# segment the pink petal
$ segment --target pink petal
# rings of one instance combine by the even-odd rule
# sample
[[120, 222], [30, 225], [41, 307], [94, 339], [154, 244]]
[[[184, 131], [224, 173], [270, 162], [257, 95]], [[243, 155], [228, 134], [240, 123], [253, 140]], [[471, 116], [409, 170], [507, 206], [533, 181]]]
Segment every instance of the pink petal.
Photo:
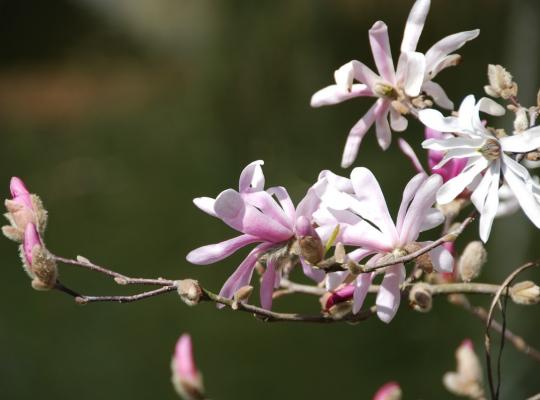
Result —
[[418, 158], [411, 146], [403, 139], [401, 137], [398, 141], [398, 144], [402, 152], [408, 157], [412, 164], [414, 168], [418, 173], [422, 173], [425, 174], [425, 171]]
[[243, 169], [240, 176], [239, 183], [239, 192], [244, 193], [248, 193], [260, 191], [264, 189], [265, 180], [261, 165], [265, 164], [263, 160], [258, 160], [251, 163]]
[[372, 107], [367, 112], [353, 127], [348, 135], [342, 158], [341, 164], [342, 168], [348, 168], [354, 161], [356, 159], [361, 142], [364, 136], [375, 121], [378, 113], [377, 111], [381, 108], [384, 101], [383, 99], [378, 99]]
[[330, 85], [316, 92], [311, 98], [310, 103], [311, 107], [318, 107], [337, 104], [358, 97], [374, 96], [373, 92], [364, 84], [353, 84], [350, 90], [337, 85]]
[[422, 86], [422, 91], [432, 98], [435, 103], [439, 106], [449, 110], [453, 110], [454, 106], [453, 102], [449, 99], [444, 90], [440, 85], [432, 81], [425, 81]]
[[388, 323], [393, 319], [399, 307], [401, 298], [400, 291], [400, 285], [405, 281], [405, 268], [403, 264], [398, 264], [388, 268], [382, 282], [376, 299], [377, 315], [381, 321]]
[[214, 263], [224, 259], [246, 245], [260, 241], [262, 240], [257, 237], [249, 235], [243, 235], [218, 243], [204, 246], [191, 251], [186, 258], [188, 262], [198, 265], [206, 265]]
[[260, 289], [260, 300], [262, 308], [270, 310], [272, 306], [273, 294], [276, 278], [276, 269], [275, 260], [273, 257], [269, 257], [266, 264], [266, 269], [262, 277]]
[[408, 125], [408, 120], [402, 115], [393, 108], [390, 108], [390, 123], [392, 130], [397, 132], [401, 132], [406, 130]]
[[419, 40], [420, 35], [421, 35], [430, 6], [430, 0], [417, 0], [413, 6], [408, 17], [405, 28], [401, 45], [401, 52], [415, 51]]
[[376, 133], [379, 146], [384, 150], [388, 149], [391, 143], [391, 130], [388, 121], [388, 114], [390, 105], [388, 104], [384, 111], [375, 121]]
[[322, 281], [324, 279], [326, 274], [323, 270], [314, 268], [305, 261], [303, 257], [300, 257], [300, 259], [304, 275], [305, 275], [309, 278], [318, 283]]
[[279, 203], [281, 207], [290, 221], [295, 221], [296, 217], [296, 213], [294, 205], [286, 189], [281, 186], [277, 186], [279, 187], [274, 187], [267, 189], [267, 193], [275, 196]]
[[29, 265], [32, 265], [33, 258], [32, 253], [35, 246], [41, 246], [42, 242], [38, 232], [34, 224], [29, 222], [26, 226], [23, 243], [23, 247], [25, 258]]
[[377, 21], [369, 31], [369, 35], [370, 43], [375, 63], [382, 78], [383, 78], [389, 82], [395, 82], [395, 74], [389, 41], [387, 25], [381, 21]]
[[403, 192], [401, 204], [398, 213], [396, 227], [398, 232], [401, 232], [403, 228], [402, 228], [405, 217], [410, 204], [415, 195], [418, 191], [421, 186], [427, 179], [427, 174], [421, 172], [413, 177], [407, 184]]
[[374, 395], [373, 400], [397, 400], [401, 399], [401, 388], [397, 382], [388, 382], [380, 388]]
[[[242, 193], [241, 195], [247, 205], [253, 206], [262, 212], [266, 216], [276, 221], [286, 228], [292, 230], [294, 222], [294, 213], [292, 214], [292, 218], [289, 217], [284, 209], [275, 201], [270, 192], [262, 191], [249, 193]], [[290, 203], [294, 212], [294, 207], [290, 201]]]
[[191, 338], [189, 334], [183, 334], [179, 339], [176, 345], [174, 359], [175, 372], [180, 381], [188, 381], [198, 379], [198, 372], [195, 363]]
[[373, 279], [373, 273], [366, 273], [358, 276], [355, 281], [354, 291], [353, 298], [353, 308], [352, 310], [353, 314], [357, 314], [361, 309], [366, 297]]

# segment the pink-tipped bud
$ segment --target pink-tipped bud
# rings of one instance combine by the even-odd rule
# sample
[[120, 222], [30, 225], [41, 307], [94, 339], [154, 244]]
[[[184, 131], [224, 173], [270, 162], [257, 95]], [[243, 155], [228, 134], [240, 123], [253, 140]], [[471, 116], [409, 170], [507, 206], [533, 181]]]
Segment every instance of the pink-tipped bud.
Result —
[[24, 183], [20, 178], [16, 177], [12, 177], [10, 183], [10, 190], [13, 200], [22, 202], [29, 207], [32, 207], [30, 196], [30, 192], [27, 189]]
[[327, 298], [324, 306], [325, 310], [329, 310], [332, 306], [352, 299], [354, 291], [354, 285], [348, 285], [336, 291], [331, 293]]
[[33, 262], [33, 251], [35, 246], [41, 246], [42, 244], [41, 239], [37, 230], [33, 223], [29, 223], [26, 227], [25, 231], [23, 244], [24, 254], [27, 264], [31, 266]]
[[400, 400], [402, 397], [402, 392], [400, 387], [397, 382], [388, 382], [381, 387], [374, 395], [373, 400]]
[[187, 400], [200, 400], [205, 398], [201, 374], [199, 372], [196, 367], [193, 354], [192, 340], [189, 334], [183, 334], [177, 342], [172, 362], [172, 380], [177, 393], [183, 398]]
[[483, 373], [481, 363], [474, 351], [472, 340], [466, 339], [460, 345], [457, 349], [455, 354], [457, 362], [456, 371], [448, 372], [443, 376], [443, 383], [447, 390], [456, 395], [468, 397], [472, 399], [479, 399], [484, 398], [483, 383]]

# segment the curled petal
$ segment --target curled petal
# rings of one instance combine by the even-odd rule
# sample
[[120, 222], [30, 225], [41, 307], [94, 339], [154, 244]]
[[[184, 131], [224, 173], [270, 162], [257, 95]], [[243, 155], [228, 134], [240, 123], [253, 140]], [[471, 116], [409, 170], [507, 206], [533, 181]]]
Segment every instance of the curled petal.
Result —
[[462, 132], [463, 129], [459, 122], [459, 119], [455, 117], [444, 117], [439, 111], [432, 109], [427, 109], [419, 111], [419, 118], [422, 123], [426, 126], [432, 129], [442, 132]]
[[504, 162], [502, 165], [502, 171], [504, 179], [516, 197], [521, 207], [527, 216], [536, 227], [540, 228], [540, 205], [531, 190], [522, 179], [519, 175]]
[[294, 205], [286, 189], [281, 186], [276, 187], [268, 188], [267, 192], [271, 195], [274, 195], [278, 201], [281, 206], [287, 217], [291, 221], [295, 221], [296, 213]]
[[423, 83], [422, 87], [422, 91], [432, 98], [435, 103], [441, 107], [450, 110], [454, 110], [454, 105], [452, 101], [448, 97], [446, 93], [442, 87], [438, 84], [430, 80]]
[[244, 193], [248, 193], [260, 191], [264, 189], [265, 180], [261, 165], [265, 164], [263, 160], [258, 160], [251, 163], [247, 166], [244, 169], [241, 173], [239, 181], [239, 192]]
[[305, 275], [309, 278], [318, 283], [323, 281], [326, 275], [324, 271], [320, 269], [317, 269], [308, 264], [303, 257], [300, 257], [300, 259], [304, 275]]
[[[453, 271], [454, 261], [452, 254], [443, 246], [441, 245], [429, 251], [429, 254], [434, 268], [437, 272], [446, 273], [450, 273]], [[431, 241], [421, 243], [424, 245], [428, 245], [432, 243]]]
[[216, 212], [215, 214], [214, 207], [215, 199], [214, 199], [207, 197], [198, 197], [200, 198], [195, 198], [193, 199], [193, 203], [201, 210], [206, 213], [214, 217], [217, 217]]
[[[419, 95], [423, 84], [426, 65], [425, 58], [423, 54], [416, 52], [410, 52], [408, 53], [403, 53], [403, 61], [406, 62], [406, 70], [403, 83], [406, 94], [412, 97], [415, 97]], [[400, 60], [402, 62], [401, 57]]]
[[35, 246], [41, 246], [42, 242], [38, 232], [34, 224], [32, 223], [28, 223], [25, 230], [23, 244], [24, 255], [28, 264], [32, 266], [33, 258], [33, 250]]
[[462, 47], [467, 42], [477, 37], [480, 31], [477, 28], [476, 30], [466, 31], [453, 34], [442, 39], [433, 45], [426, 53], [426, 62], [428, 71], [432, 69], [443, 58]]

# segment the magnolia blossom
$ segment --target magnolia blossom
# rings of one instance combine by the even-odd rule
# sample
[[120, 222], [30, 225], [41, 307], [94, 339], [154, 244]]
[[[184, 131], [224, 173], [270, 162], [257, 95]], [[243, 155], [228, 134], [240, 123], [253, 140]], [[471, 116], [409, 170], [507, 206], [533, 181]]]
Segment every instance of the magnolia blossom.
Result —
[[172, 382], [178, 394], [183, 398], [187, 400], [199, 400], [205, 398], [202, 377], [195, 364], [193, 353], [193, 348], [190, 334], [183, 334], [177, 342], [173, 358], [171, 363], [172, 375]]
[[496, 137], [484, 126], [478, 113], [482, 111], [492, 115], [503, 115], [505, 111], [503, 107], [488, 98], [482, 98], [476, 104], [474, 96], [470, 95], [465, 98], [460, 107], [458, 117], [445, 117], [438, 111], [432, 109], [422, 110], [419, 115], [420, 120], [428, 127], [444, 132], [456, 133], [456, 137], [441, 139], [429, 139], [423, 142], [423, 147], [433, 150], [444, 151], [445, 155], [435, 167], [440, 168], [452, 159], [465, 159], [467, 164], [460, 174], [446, 182], [437, 193], [437, 202], [443, 204], [449, 203], [467, 188], [472, 190], [471, 200], [480, 214], [480, 236], [484, 243], [488, 240], [492, 224], [499, 208], [499, 191], [501, 178], [512, 192], [527, 216], [536, 226], [540, 227], [540, 200], [534, 193], [534, 181], [527, 170], [512, 157], [514, 153], [525, 153], [540, 148], [540, 127], [534, 127], [515, 135], [500, 137]]
[[402, 397], [402, 390], [397, 382], [389, 382], [380, 387], [379, 390], [374, 394], [373, 400], [400, 400]]
[[[440, 71], [459, 62], [460, 56], [452, 53], [463, 46], [466, 42], [478, 36], [479, 30], [466, 31], [447, 36], [436, 43], [424, 54], [416, 51], [417, 46], [430, 5], [430, 0], [417, 0], [408, 17], [401, 45], [401, 52], [396, 68], [394, 68], [386, 24], [378, 20], [369, 31], [370, 43], [378, 75], [361, 62], [354, 60], [340, 67], [335, 73], [335, 84], [325, 87], [314, 94], [311, 99], [311, 106], [316, 107], [336, 104], [357, 97], [376, 97], [377, 101], [350, 131], [345, 147], [342, 159], [342, 167], [349, 167], [356, 158], [361, 141], [368, 130], [375, 122], [378, 143], [385, 151], [391, 143], [391, 130], [404, 131], [407, 127], [407, 119], [403, 116], [413, 107], [412, 100], [423, 92], [432, 97], [435, 102], [442, 107], [452, 109], [453, 105], [440, 85], [432, 81]], [[390, 113], [390, 125], [387, 119]], [[355, 80], [361, 83], [352, 84]]]
[[[220, 292], [221, 296], [231, 298], [238, 289], [249, 284], [256, 263], [264, 258], [266, 263], [266, 269], [262, 279], [260, 294], [262, 306], [269, 309], [272, 303], [272, 290], [279, 285], [282, 267], [290, 261], [289, 246], [294, 239], [301, 241], [307, 237], [312, 238], [311, 244], [319, 244], [322, 258], [322, 246], [316, 232], [312, 227], [311, 216], [321, 202], [312, 187], [296, 209], [285, 188], [275, 187], [264, 190], [265, 179], [262, 170], [263, 161], [255, 161], [248, 165], [241, 173], [238, 190], [228, 189], [220, 193], [215, 200], [207, 197], [194, 198], [194, 204], [208, 214], [218, 218], [242, 234], [226, 241], [201, 247], [190, 252], [187, 256], [188, 262], [201, 265], [212, 264], [229, 256], [241, 248], [253, 243], [259, 243], [248, 255], [226, 282]], [[300, 253], [300, 258], [305, 274], [317, 281], [324, 279], [324, 272], [312, 268], [304, 258], [304, 253]]]
[[[421, 173], [412, 178], [405, 188], [396, 223], [392, 222], [381, 188], [372, 173], [367, 168], [354, 168], [350, 180], [326, 173], [325, 177], [330, 183], [321, 196], [322, 202], [320, 209], [314, 214], [315, 221], [320, 225], [319, 232], [324, 241], [327, 232], [339, 225], [339, 234], [337, 240], [345, 245], [359, 247], [348, 254], [349, 260], [357, 262], [368, 257], [367, 266], [374, 265], [378, 260], [407, 255], [406, 247], [413, 244], [422, 247], [432, 242], [415, 243], [420, 232], [430, 229], [442, 223], [444, 219], [441, 212], [431, 207], [435, 201], [435, 195], [442, 183], [442, 178], [438, 175], [427, 176]], [[376, 299], [377, 315], [383, 322], [389, 322], [394, 316], [400, 304], [400, 287], [405, 279], [405, 266], [401, 263], [384, 268], [384, 277]], [[359, 312], [376, 273], [363, 273], [353, 278], [347, 271], [327, 274], [327, 289], [333, 290], [350, 281], [354, 285], [353, 296], [353, 313]], [[453, 267], [453, 259], [450, 253], [440, 245], [429, 252], [434, 268], [440, 272], [451, 272]], [[341, 291], [340, 296], [347, 295]]]

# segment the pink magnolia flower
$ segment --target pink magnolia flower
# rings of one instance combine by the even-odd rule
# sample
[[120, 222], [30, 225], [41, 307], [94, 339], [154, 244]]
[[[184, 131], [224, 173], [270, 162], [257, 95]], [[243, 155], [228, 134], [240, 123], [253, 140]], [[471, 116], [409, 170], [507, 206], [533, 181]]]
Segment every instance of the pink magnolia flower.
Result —
[[381, 387], [374, 395], [373, 400], [400, 400], [402, 397], [402, 392], [400, 387], [397, 382], [388, 382]]
[[[194, 264], [204, 265], [214, 263], [229, 256], [241, 248], [254, 243], [259, 243], [249, 254], [225, 283], [220, 292], [221, 296], [231, 298], [237, 290], [250, 282], [256, 262], [265, 259], [266, 269], [262, 279], [260, 291], [261, 305], [267, 309], [271, 307], [273, 289], [280, 284], [282, 262], [290, 260], [288, 248], [292, 241], [309, 236], [319, 240], [311, 222], [312, 214], [317, 208], [320, 201], [313, 187], [296, 208], [284, 187], [275, 187], [264, 190], [265, 181], [261, 166], [264, 161], [255, 161], [248, 165], [241, 173], [238, 191], [230, 189], [221, 192], [216, 199], [204, 197], [194, 199], [195, 205], [208, 214], [220, 219], [228, 225], [243, 234], [226, 241], [201, 247], [190, 252], [187, 256], [187, 260]], [[314, 269], [300, 256], [305, 274], [318, 281], [324, 279], [324, 272]]]
[[[377, 101], [369, 110], [352, 128], [347, 139], [342, 159], [342, 167], [349, 167], [356, 158], [361, 141], [371, 126], [375, 123], [378, 143], [385, 151], [391, 143], [391, 130], [404, 131], [407, 127], [407, 119], [402, 115], [413, 108], [412, 99], [418, 97], [422, 92], [433, 98], [436, 103], [442, 107], [452, 109], [453, 105], [440, 85], [432, 81], [440, 71], [459, 62], [460, 56], [452, 53], [463, 46], [467, 42], [478, 36], [479, 30], [466, 31], [447, 36], [436, 43], [424, 54], [415, 51], [430, 7], [430, 0], [417, 0], [408, 17], [401, 45], [401, 52], [396, 69], [393, 63], [386, 24], [378, 20], [369, 31], [370, 43], [378, 74], [361, 62], [354, 60], [340, 67], [334, 74], [336, 84], [325, 87], [314, 94], [311, 99], [311, 107], [317, 107], [336, 104], [357, 97], [376, 97]], [[361, 83], [352, 84], [355, 80]], [[390, 124], [387, 122], [390, 114]]]
[[172, 373], [172, 382], [178, 394], [183, 398], [187, 400], [200, 400], [204, 398], [204, 390], [202, 377], [195, 364], [193, 353], [193, 348], [190, 334], [182, 334], [177, 342], [171, 365]]
[[[359, 247], [348, 254], [350, 260], [358, 262], [367, 257], [371, 257], [365, 265], [373, 265], [382, 258], [407, 254], [405, 247], [418, 239], [420, 232], [431, 229], [442, 223], [444, 219], [440, 211], [432, 207], [435, 201], [436, 192], [442, 184], [442, 179], [438, 174], [428, 177], [424, 174], [419, 174], [412, 178], [405, 188], [396, 223], [392, 222], [383, 194], [377, 181], [371, 172], [365, 168], [354, 168], [347, 188], [345, 178], [340, 177], [341, 188], [329, 187], [321, 196], [322, 203], [320, 208], [314, 215], [315, 221], [321, 226], [320, 233], [323, 240], [329, 228], [333, 229], [339, 224], [339, 234], [337, 240], [345, 245]], [[400, 303], [400, 287], [405, 278], [405, 266], [400, 263], [383, 269], [384, 277], [376, 299], [377, 315], [384, 322], [390, 322], [396, 313]], [[358, 313], [362, 306], [371, 284], [377, 272], [359, 274], [357, 277], [349, 277], [349, 271], [331, 273], [327, 275], [327, 289], [335, 290], [348, 278], [353, 278], [353, 313]], [[429, 251], [434, 268], [439, 272], [451, 272], [453, 267], [453, 257], [444, 247], [440, 246]], [[432, 242], [420, 242], [421, 247]]]

